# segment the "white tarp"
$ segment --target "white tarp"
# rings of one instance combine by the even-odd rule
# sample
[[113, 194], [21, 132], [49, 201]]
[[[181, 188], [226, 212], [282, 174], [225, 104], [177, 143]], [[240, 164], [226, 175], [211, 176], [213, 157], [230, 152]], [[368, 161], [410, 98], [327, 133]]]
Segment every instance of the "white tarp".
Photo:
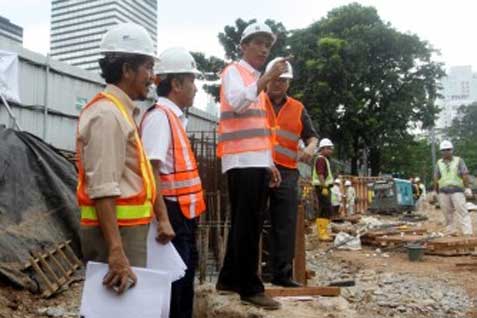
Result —
[[18, 78], [19, 62], [17, 54], [2, 50], [0, 50], [0, 94], [8, 100], [15, 102], [20, 103], [19, 92]]

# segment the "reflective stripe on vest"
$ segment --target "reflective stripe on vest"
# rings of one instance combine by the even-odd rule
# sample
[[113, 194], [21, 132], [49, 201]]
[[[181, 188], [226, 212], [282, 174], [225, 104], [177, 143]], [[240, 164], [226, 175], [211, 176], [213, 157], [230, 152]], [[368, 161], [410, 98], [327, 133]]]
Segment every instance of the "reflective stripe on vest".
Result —
[[[266, 107], [261, 102], [251, 103], [245, 112], [239, 113], [235, 112], [226, 97], [222, 85], [220, 92], [220, 101], [221, 115], [219, 120], [218, 135], [217, 156], [221, 157], [225, 154], [233, 154], [252, 151], [272, 150], [272, 134], [268, 124]], [[248, 86], [257, 81], [253, 73], [237, 63], [233, 63], [226, 68], [223, 73], [224, 74], [228, 71], [230, 67], [234, 67], [239, 73], [244, 85]]]
[[[191, 219], [197, 217], [205, 211], [206, 207], [204, 199], [204, 195], [195, 157], [185, 130], [178, 117], [168, 108], [157, 103], [154, 108], [160, 110], [166, 114], [170, 127], [174, 166], [174, 172], [160, 175], [161, 185], [161, 192], [164, 197], [173, 197], [177, 199], [183, 214], [186, 218]], [[157, 127], [158, 130], [163, 127]], [[147, 114], [145, 113], [143, 120]]]
[[270, 131], [269, 130], [259, 129], [247, 129], [249, 130], [245, 130], [235, 131], [237, 132], [224, 133], [218, 136], [218, 141], [220, 142], [236, 140], [240, 140], [242, 139], [255, 137], [270, 136], [272, 135]]
[[249, 109], [242, 113], [237, 113], [233, 111], [227, 111], [221, 112], [220, 117], [220, 118], [225, 120], [228, 119], [237, 119], [241, 118], [258, 117], [265, 117], [267, 112], [261, 109]]
[[[314, 161], [313, 165], [312, 180], [312, 185], [317, 186], [328, 187], [333, 184], [333, 178], [329, 161], [325, 156], [319, 155]], [[323, 186], [321, 183], [316, 170], [316, 162], [319, 158], [324, 158], [326, 163], [328, 175], [325, 180], [325, 184]]]
[[[145, 155], [137, 130], [135, 123], [127, 112], [124, 105], [113, 95], [102, 92], [97, 95], [85, 106], [80, 115], [88, 108], [93, 106], [101, 99], [105, 98], [112, 102], [117, 108], [134, 130], [134, 135], [137, 157], [139, 168], [143, 182], [143, 186], [140, 192], [130, 197], [121, 197], [116, 200], [116, 211], [117, 221], [119, 226], [132, 226], [148, 224], [153, 216], [153, 204], [156, 198], [156, 188], [151, 166]], [[81, 217], [81, 224], [89, 226], [98, 226], [99, 224], [94, 203], [89, 197], [86, 190], [86, 179], [79, 145], [77, 145], [77, 151], [79, 158], [77, 163], [78, 173], [77, 199], [80, 207]], [[79, 120], [78, 122], [78, 130], [79, 128]]]
[[303, 129], [301, 119], [304, 106], [298, 101], [288, 96], [285, 103], [279, 110], [277, 115], [270, 99], [266, 93], [262, 92], [260, 96], [261, 101], [266, 105], [268, 120], [274, 134], [273, 138], [274, 146], [273, 158], [275, 163], [279, 165], [294, 169], [297, 168], [299, 140]]
[[458, 187], [463, 189], [464, 187], [463, 179], [459, 175], [458, 167], [460, 161], [460, 157], [454, 156], [453, 157], [452, 161], [447, 163], [442, 159], [438, 160], [438, 165], [441, 177], [438, 182], [439, 188], [452, 187]]

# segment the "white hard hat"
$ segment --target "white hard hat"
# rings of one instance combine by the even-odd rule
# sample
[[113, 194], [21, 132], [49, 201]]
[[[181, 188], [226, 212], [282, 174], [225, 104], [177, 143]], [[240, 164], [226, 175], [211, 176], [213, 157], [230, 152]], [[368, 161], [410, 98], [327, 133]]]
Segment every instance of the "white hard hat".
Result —
[[416, 182], [420, 182], [420, 178], [419, 177], [415, 177], [414, 181]]
[[103, 37], [100, 46], [100, 53], [120, 53], [139, 54], [149, 56], [155, 58], [154, 44], [150, 36], [144, 27], [133, 23], [124, 23], [112, 27]]
[[447, 140], [445, 140], [440, 143], [440, 150], [453, 149], [453, 146], [451, 142]]
[[333, 144], [330, 139], [326, 138], [324, 138], [320, 141], [319, 145], [319, 149], [320, 149], [324, 147], [333, 147]]
[[351, 186], [352, 184], [350, 180], [346, 180], [345, 182], [345, 186]]
[[270, 27], [264, 23], [260, 22], [256, 22], [247, 26], [244, 30], [241, 37], [240, 44], [247, 38], [252, 35], [255, 34], [259, 33], [263, 33], [267, 34], [272, 37], [272, 46], [276, 41], [276, 36], [272, 31]]
[[334, 180], [334, 183], [337, 184], [341, 184], [341, 180], [338, 178]]
[[179, 47], [174, 47], [164, 50], [159, 56], [159, 62], [155, 66], [154, 70], [156, 74], [194, 74], [198, 75], [202, 73], [197, 69], [196, 62], [191, 54], [185, 48]]
[[[286, 62], [287, 66], [287, 70], [286, 72], [281, 74], [280, 77], [280, 78], [289, 79], [293, 79], [293, 69], [291, 65], [287, 60]], [[283, 59], [282, 57], [277, 57], [269, 62], [266, 67], [265, 72], [267, 72], [272, 68], [275, 63]]]

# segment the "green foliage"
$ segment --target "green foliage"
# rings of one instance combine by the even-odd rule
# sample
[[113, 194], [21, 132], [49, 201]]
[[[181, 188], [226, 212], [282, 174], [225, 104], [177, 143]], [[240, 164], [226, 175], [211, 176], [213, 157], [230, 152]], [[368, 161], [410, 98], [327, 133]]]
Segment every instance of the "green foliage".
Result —
[[432, 170], [432, 163], [431, 144], [425, 139], [419, 139], [411, 138], [398, 140], [393, 143], [383, 145], [382, 150], [382, 171], [401, 177], [405, 178], [418, 176], [424, 181], [427, 186], [431, 186], [433, 173]]
[[220, 79], [219, 75], [226, 65], [225, 61], [221, 59], [214, 56], [206, 57], [203, 53], [199, 52], [191, 52], [197, 64], [197, 68], [203, 73], [205, 79], [208, 83], [203, 85], [203, 88], [208, 94], [213, 95], [217, 103], [219, 100], [219, 95], [220, 85], [217, 83]]
[[455, 148], [454, 153], [463, 158], [471, 174], [477, 175], [477, 102], [469, 105], [464, 105], [459, 108], [459, 115], [454, 119], [452, 124], [447, 133], [453, 142]]
[[368, 149], [372, 172], [376, 174], [381, 170], [384, 145], [391, 145], [397, 141], [411, 138], [409, 130], [418, 124], [424, 128], [433, 125], [438, 109], [434, 102], [437, 95], [438, 85], [436, 81], [444, 75], [441, 64], [431, 61], [431, 56], [434, 50], [428, 43], [420, 40], [416, 35], [402, 33], [382, 21], [373, 7], [365, 7], [355, 3], [329, 11], [327, 16], [305, 29], [294, 31], [289, 40], [292, 52], [295, 56], [294, 62], [295, 78], [292, 84], [292, 95], [298, 96], [310, 110], [321, 136], [333, 138], [337, 145], [338, 155], [342, 158], [351, 158], [353, 162], [353, 173], [356, 173], [356, 162], [364, 149]]

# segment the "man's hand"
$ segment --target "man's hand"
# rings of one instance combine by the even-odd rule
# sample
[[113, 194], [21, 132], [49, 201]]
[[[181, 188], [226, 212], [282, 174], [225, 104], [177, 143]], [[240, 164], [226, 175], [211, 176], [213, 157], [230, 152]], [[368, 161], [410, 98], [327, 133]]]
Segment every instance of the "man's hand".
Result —
[[321, 193], [324, 197], [328, 197], [329, 196], [329, 192], [328, 188], [324, 187], [324, 189], [323, 187]]
[[157, 232], [158, 234], [156, 238], [157, 241], [162, 244], [165, 244], [172, 240], [175, 236], [175, 233], [170, 223], [169, 219], [165, 220], [159, 220], [157, 226]]
[[473, 196], [472, 189], [470, 188], [466, 188], [464, 192], [464, 195], [468, 198], [472, 198]]
[[135, 285], [137, 281], [137, 278], [131, 268], [128, 260], [122, 248], [116, 248], [111, 250], [108, 258], [109, 270], [103, 279], [103, 284], [110, 288], [114, 288], [118, 294], [122, 294], [126, 289]]
[[274, 166], [270, 168], [271, 174], [271, 178], [269, 183], [269, 187], [271, 188], [275, 188], [279, 186], [282, 180], [281, 177], [281, 175], [278, 169]]
[[286, 58], [281, 60], [277, 61], [272, 67], [266, 74], [267, 75], [269, 75], [271, 79], [276, 79], [280, 77], [283, 73], [287, 72], [288, 67]]
[[300, 160], [303, 162], [308, 163], [312, 161], [314, 154], [313, 150], [308, 148], [303, 149], [302, 153], [301, 151], [301, 156]]

